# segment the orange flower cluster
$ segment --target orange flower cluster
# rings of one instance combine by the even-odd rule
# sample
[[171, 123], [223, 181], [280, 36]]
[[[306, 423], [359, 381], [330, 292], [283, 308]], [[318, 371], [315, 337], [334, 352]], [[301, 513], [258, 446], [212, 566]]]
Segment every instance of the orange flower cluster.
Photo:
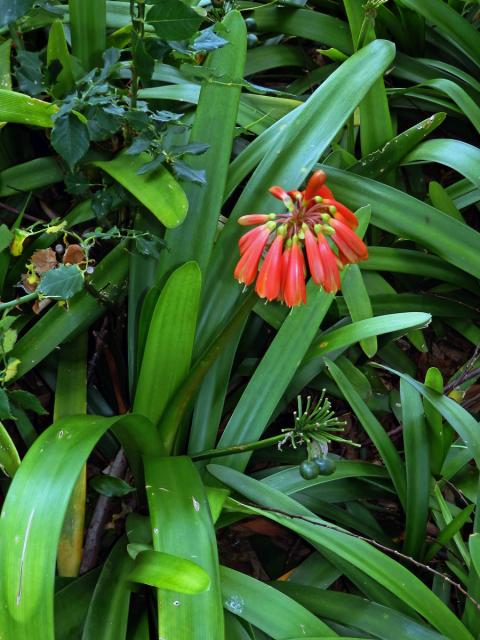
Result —
[[[256, 227], [240, 237], [239, 246], [241, 256], [233, 275], [241, 284], [250, 285], [256, 280], [255, 290], [259, 296], [270, 301], [278, 300], [291, 307], [306, 303], [306, 287], [307, 261], [311, 278], [328, 293], [335, 293], [340, 287], [340, 271], [345, 265], [368, 259], [368, 248], [354, 232], [359, 223], [353, 212], [335, 199], [333, 193], [325, 184], [327, 176], [324, 171], [317, 171], [312, 175], [303, 191], [287, 191], [275, 185], [269, 189], [273, 196], [283, 201], [288, 212], [280, 214], [252, 214], [243, 216], [237, 221], [242, 225]], [[265, 249], [266, 253], [259, 268]]]

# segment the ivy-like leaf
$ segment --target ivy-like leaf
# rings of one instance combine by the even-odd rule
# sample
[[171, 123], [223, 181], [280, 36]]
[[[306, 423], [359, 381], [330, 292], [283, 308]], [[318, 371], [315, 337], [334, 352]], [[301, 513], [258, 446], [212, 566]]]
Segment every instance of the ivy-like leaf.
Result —
[[56, 118], [52, 131], [51, 138], [51, 144], [57, 152], [65, 161], [72, 171], [77, 163], [85, 154], [88, 150], [90, 142], [89, 131], [87, 125], [83, 122], [73, 113], [68, 113]]
[[192, 48], [195, 51], [201, 51], [206, 52], [214, 50], [228, 44], [227, 40], [221, 37], [214, 32], [215, 26], [202, 30], [198, 37], [193, 41]]
[[206, 152], [210, 145], [206, 143], [194, 142], [183, 145], [173, 146], [170, 150], [171, 153], [176, 156], [191, 155], [200, 155]]
[[140, 167], [137, 171], [137, 175], [142, 175], [154, 170], [164, 164], [166, 158], [163, 154], [159, 154], [153, 159]]
[[136, 489], [123, 480], [117, 477], [105, 474], [101, 474], [93, 477], [90, 481], [90, 485], [96, 492], [109, 497], [120, 497], [126, 495], [134, 491]]
[[82, 270], [76, 265], [60, 265], [59, 267], [44, 274], [38, 286], [37, 290], [42, 296], [55, 299], [66, 300], [71, 298], [83, 288], [84, 280], [84, 276]]
[[146, 17], [146, 21], [153, 26], [157, 35], [161, 38], [168, 41], [173, 40], [184, 40], [190, 38], [198, 29], [203, 18], [180, 0], [161, 0], [149, 10]]
[[33, 6], [35, 0], [0, 0], [0, 27], [8, 25], [14, 22], [19, 18], [25, 15]]
[[39, 415], [44, 415], [48, 414], [48, 413], [41, 404], [36, 396], [29, 392], [22, 390], [12, 390], [8, 392], [9, 398], [12, 403], [18, 407], [27, 411], [31, 411]]
[[197, 184], [206, 184], [205, 174], [205, 170], [197, 170], [193, 169], [188, 165], [182, 161], [176, 160], [173, 165], [173, 169], [176, 176], [182, 179], [193, 182]]
[[36, 96], [42, 93], [45, 87], [43, 79], [43, 64], [38, 52], [20, 50], [17, 54], [16, 59], [17, 63], [16, 76], [19, 88], [21, 92], [28, 94], [32, 96]]
[[143, 38], [139, 38], [135, 32], [132, 32], [132, 54], [134, 66], [136, 71], [142, 80], [144, 82], [151, 79], [154, 69], [155, 62], [154, 59], [147, 50], [145, 45], [145, 41]]

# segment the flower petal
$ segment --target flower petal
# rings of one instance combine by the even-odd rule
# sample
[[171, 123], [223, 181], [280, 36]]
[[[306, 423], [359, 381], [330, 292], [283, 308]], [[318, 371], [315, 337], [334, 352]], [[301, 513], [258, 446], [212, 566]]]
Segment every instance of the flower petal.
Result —
[[270, 301], [274, 300], [279, 296], [281, 289], [282, 263], [282, 254], [284, 237], [278, 234], [272, 244], [264, 260], [257, 279], [256, 286], [256, 292], [261, 298], [265, 298]]
[[313, 280], [316, 284], [321, 285], [324, 279], [324, 271], [319, 248], [317, 240], [308, 227], [304, 229], [305, 239], [305, 245], [309, 268]]

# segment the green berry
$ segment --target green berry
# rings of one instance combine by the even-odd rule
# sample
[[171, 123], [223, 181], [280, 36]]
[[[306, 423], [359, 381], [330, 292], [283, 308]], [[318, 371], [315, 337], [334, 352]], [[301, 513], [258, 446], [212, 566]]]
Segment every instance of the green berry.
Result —
[[320, 475], [330, 475], [334, 473], [336, 469], [336, 465], [335, 461], [329, 458], [325, 457], [317, 457], [312, 460], [317, 467], [317, 468]]
[[319, 470], [317, 465], [315, 462], [308, 460], [304, 460], [299, 467], [300, 474], [304, 479], [309, 480], [316, 478], [319, 474]]

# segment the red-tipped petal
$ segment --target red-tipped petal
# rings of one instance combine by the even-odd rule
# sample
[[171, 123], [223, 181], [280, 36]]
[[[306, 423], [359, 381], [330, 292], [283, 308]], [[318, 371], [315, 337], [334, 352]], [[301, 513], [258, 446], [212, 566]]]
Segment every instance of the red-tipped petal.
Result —
[[306, 302], [305, 273], [305, 265], [302, 250], [298, 242], [294, 240], [291, 249], [291, 253], [286, 274], [283, 295], [286, 304], [290, 307], [294, 307]]
[[335, 206], [337, 210], [333, 215], [336, 219], [341, 221], [345, 224], [352, 229], [356, 229], [358, 226], [358, 220], [352, 211], [345, 206], [341, 203], [333, 199], [328, 198], [323, 200], [322, 204], [326, 204], [331, 206]]
[[322, 264], [318, 243], [313, 233], [307, 227], [304, 231], [305, 237], [305, 244], [308, 263], [312, 279], [313, 279], [316, 284], [321, 285], [324, 278], [324, 270]]
[[265, 230], [266, 226], [256, 227], [256, 228], [252, 229], [241, 236], [238, 242], [239, 249], [242, 256], [248, 248], [257, 238], [265, 233], [264, 228]]
[[331, 226], [335, 229], [335, 233], [332, 237], [333, 242], [337, 245], [342, 257], [342, 263], [346, 257], [348, 263], [354, 263], [368, 258], [368, 250], [366, 246], [363, 242], [348, 226], [338, 219], [332, 219], [330, 222]]
[[324, 270], [324, 278], [322, 284], [325, 291], [329, 293], [336, 293], [341, 285], [339, 272], [336, 257], [324, 235], [318, 234], [318, 244], [322, 263]]
[[264, 224], [272, 219], [270, 214], [249, 214], [241, 217], [237, 221], [239, 225], [246, 226]]
[[270, 234], [270, 230], [266, 226], [258, 228], [262, 230], [262, 232], [256, 239], [252, 241], [241, 257], [234, 271], [234, 278], [239, 282], [249, 285], [254, 281], [258, 271], [258, 267], [261, 256]]
[[273, 196], [282, 201], [285, 206], [289, 211], [293, 211], [293, 204], [292, 199], [288, 193], [281, 187], [277, 186], [273, 186], [268, 190]]
[[308, 182], [304, 191], [304, 197], [307, 201], [318, 195], [323, 195], [319, 191], [326, 181], [327, 177], [326, 173], [322, 169], [312, 174]]
[[282, 235], [277, 235], [270, 248], [264, 260], [259, 273], [256, 284], [256, 292], [261, 298], [265, 298], [270, 301], [276, 299], [279, 295], [281, 291], [282, 261], [282, 257], [283, 243], [284, 239]]

